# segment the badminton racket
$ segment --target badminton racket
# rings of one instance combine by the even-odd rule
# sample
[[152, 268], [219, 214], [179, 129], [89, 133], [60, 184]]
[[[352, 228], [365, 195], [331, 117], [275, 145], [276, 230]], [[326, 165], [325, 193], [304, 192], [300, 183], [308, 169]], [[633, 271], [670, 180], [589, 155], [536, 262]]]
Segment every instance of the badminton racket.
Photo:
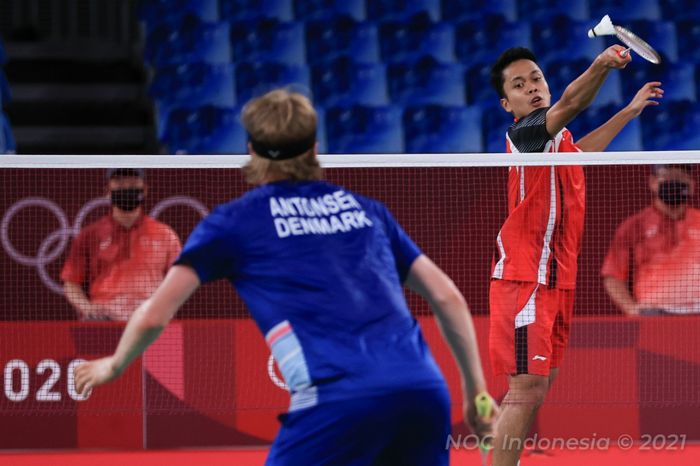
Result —
[[588, 31], [588, 37], [593, 38], [601, 36], [611, 35], [615, 36], [629, 48], [618, 53], [623, 57], [626, 56], [630, 49], [646, 60], [657, 65], [661, 62], [661, 58], [657, 51], [645, 41], [629, 30], [621, 26], [613, 24], [609, 15], [605, 15], [599, 23], [593, 28]]

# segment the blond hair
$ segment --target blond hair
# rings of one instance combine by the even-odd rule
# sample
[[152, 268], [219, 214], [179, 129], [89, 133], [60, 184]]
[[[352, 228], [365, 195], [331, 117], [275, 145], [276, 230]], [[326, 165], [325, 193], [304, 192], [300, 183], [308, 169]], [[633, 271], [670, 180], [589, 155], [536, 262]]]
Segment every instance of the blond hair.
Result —
[[[242, 111], [242, 124], [252, 139], [269, 147], [283, 147], [292, 145], [315, 137], [317, 125], [317, 114], [308, 98], [301, 94], [282, 89], [277, 89], [252, 100], [245, 105]], [[313, 180], [320, 179], [322, 175], [321, 168], [315, 155], [315, 149], [311, 148], [303, 154], [289, 159], [276, 161], [254, 155], [249, 162], [242, 168], [247, 182], [254, 185], [262, 184], [274, 180]]]

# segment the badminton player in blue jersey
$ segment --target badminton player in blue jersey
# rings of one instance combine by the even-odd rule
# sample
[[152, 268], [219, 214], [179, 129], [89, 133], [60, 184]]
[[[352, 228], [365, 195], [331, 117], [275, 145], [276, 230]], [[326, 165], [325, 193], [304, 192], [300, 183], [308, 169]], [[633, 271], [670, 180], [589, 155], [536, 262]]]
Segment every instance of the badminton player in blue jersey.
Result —
[[490, 435], [491, 421], [478, 418], [474, 404], [475, 395], [486, 390], [472, 320], [464, 299], [452, 281], [430, 259], [425, 256], [381, 203], [320, 180], [321, 170], [316, 157], [316, 113], [305, 96], [278, 89], [248, 103], [242, 113], [243, 123], [250, 136], [251, 159], [244, 169], [247, 180], [256, 187], [240, 198], [218, 207], [196, 227], [158, 291], [133, 314], [113, 356], [83, 364], [76, 369], [76, 387], [81, 393], [117, 377], [161, 332], [179, 308], [200, 284], [220, 279], [229, 279], [245, 302], [278, 363], [291, 394], [289, 410], [269, 454], [268, 465], [447, 465], [449, 456], [446, 448], [450, 427], [450, 402], [446, 384], [404, 299], [402, 283], [421, 294], [430, 303], [461, 371], [465, 419], [476, 435]]

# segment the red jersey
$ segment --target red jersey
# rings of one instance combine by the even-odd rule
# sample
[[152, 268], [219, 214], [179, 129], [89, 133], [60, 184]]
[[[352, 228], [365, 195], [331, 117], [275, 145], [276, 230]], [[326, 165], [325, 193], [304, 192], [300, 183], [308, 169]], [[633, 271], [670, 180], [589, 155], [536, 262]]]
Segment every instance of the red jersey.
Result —
[[[577, 258], [580, 251], [585, 209], [585, 177], [581, 166], [547, 166], [543, 167], [510, 167], [508, 179], [508, 215], [497, 237], [497, 253], [492, 274], [493, 278], [527, 282], [536, 282], [553, 288], [574, 289], [576, 284]], [[508, 153], [525, 152], [580, 152], [568, 130], [564, 128], [554, 138], [549, 135], [546, 128], [546, 113], [550, 108], [542, 108], [515, 122], [508, 130], [506, 137], [506, 149]]]
[[143, 214], [128, 230], [108, 215], [82, 229], [72, 243], [70, 252], [62, 270], [61, 279], [66, 282], [82, 284], [87, 282], [89, 289], [89, 298], [91, 302], [102, 304], [109, 309], [107, 317], [116, 320], [126, 320], [139, 304], [149, 298], [162, 281], [168, 269], [178, 256], [181, 249], [181, 243], [175, 232], [168, 226]]
[[606, 277], [613, 277], [628, 283], [636, 301], [654, 307], [663, 308], [670, 312], [697, 312], [700, 308], [700, 231], [700, 211], [689, 207], [683, 219], [673, 220], [651, 206], [625, 220], [618, 228], [604, 262], [601, 274]]

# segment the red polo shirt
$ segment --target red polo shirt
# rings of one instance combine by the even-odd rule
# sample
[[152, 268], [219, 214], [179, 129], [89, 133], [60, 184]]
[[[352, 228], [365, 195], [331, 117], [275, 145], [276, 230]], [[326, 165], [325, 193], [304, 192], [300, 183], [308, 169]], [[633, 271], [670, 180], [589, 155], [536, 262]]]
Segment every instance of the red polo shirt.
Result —
[[700, 303], [700, 210], [689, 207], [683, 219], [675, 220], [669, 218], [653, 207], [648, 207], [624, 221], [618, 228], [602, 267], [602, 275], [631, 283], [635, 300], [640, 303], [664, 308], [671, 312], [695, 312]]
[[148, 298], [162, 281], [168, 269], [178, 256], [181, 249], [181, 243], [175, 232], [168, 226], [144, 214], [128, 229], [114, 220], [110, 214], [84, 228], [73, 241], [69, 255], [64, 265], [61, 275], [62, 281], [80, 284], [87, 283], [89, 287], [89, 297], [91, 302], [106, 305], [106, 317], [116, 320], [126, 320], [139, 304]]

